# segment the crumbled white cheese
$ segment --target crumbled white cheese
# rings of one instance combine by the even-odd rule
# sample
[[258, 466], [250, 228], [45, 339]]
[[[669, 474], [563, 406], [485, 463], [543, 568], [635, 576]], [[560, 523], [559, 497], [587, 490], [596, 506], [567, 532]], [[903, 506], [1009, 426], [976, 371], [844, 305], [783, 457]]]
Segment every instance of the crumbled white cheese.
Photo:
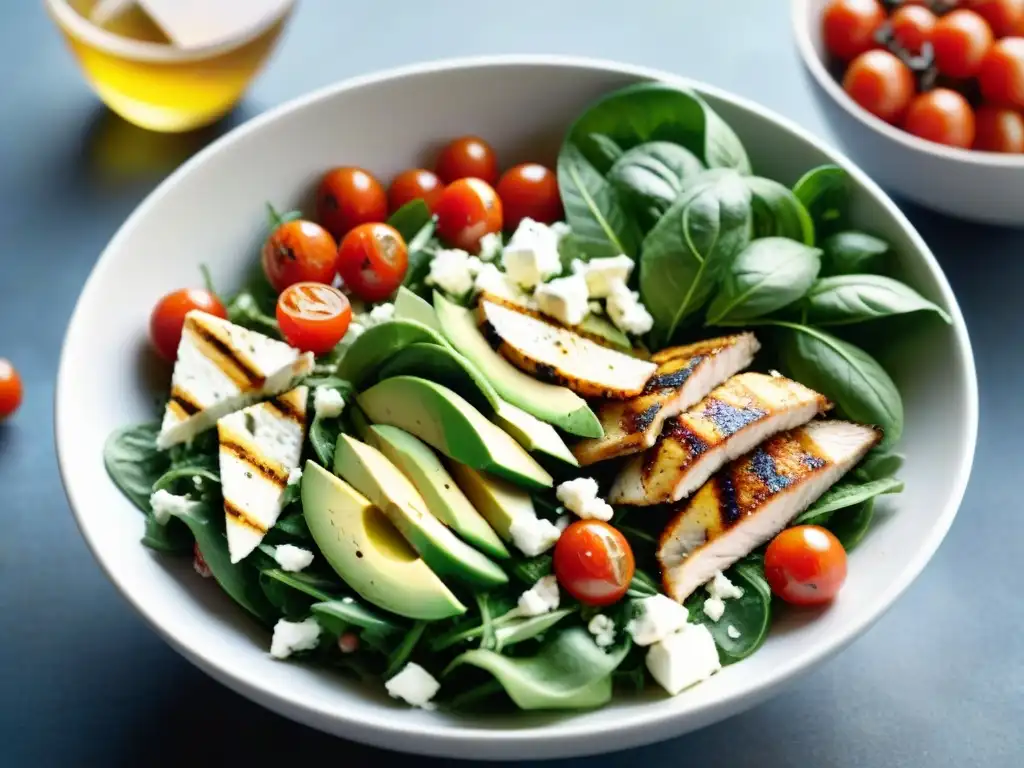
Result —
[[503, 247], [502, 235], [495, 231], [494, 233], [488, 233], [481, 237], [479, 243], [479, 259], [487, 263], [493, 261], [501, 254]]
[[474, 286], [475, 292], [484, 292], [525, 305], [529, 304], [529, 297], [520, 289], [518, 285], [499, 270], [494, 263], [483, 263], [475, 277]]
[[395, 308], [393, 303], [385, 302], [373, 307], [370, 312], [369, 317], [373, 325], [378, 325], [392, 320], [394, 317]]
[[715, 574], [713, 579], [705, 585], [706, 591], [713, 597], [721, 599], [738, 599], [742, 597], [744, 593], [743, 589], [734, 584], [720, 571]]
[[615, 282], [611, 287], [606, 303], [607, 312], [613, 323], [622, 331], [635, 335], [641, 335], [650, 331], [653, 326], [653, 318], [647, 310], [639, 301], [639, 294], [630, 290], [624, 282]]
[[287, 483], [289, 485], [298, 485], [301, 481], [302, 475], [302, 471], [301, 467], [293, 467], [290, 471], [288, 476]]
[[604, 521], [610, 520], [613, 515], [613, 509], [609, 504], [598, 496], [598, 483], [591, 478], [581, 477], [560, 483], [556, 490], [556, 497], [567, 509], [583, 519], [596, 519]]
[[560, 515], [555, 521], [555, 526], [560, 532], [564, 532], [572, 522], [570, 516], [566, 515]]
[[321, 630], [319, 625], [314, 618], [308, 618], [301, 622], [292, 622], [282, 619], [277, 622], [274, 628], [270, 652], [273, 657], [280, 659], [284, 659], [290, 656], [293, 652], [311, 650], [317, 646]]
[[400, 672], [384, 683], [389, 696], [400, 699], [413, 706], [425, 709], [434, 709], [435, 705], [430, 701], [440, 689], [440, 684], [434, 677], [421, 666], [413, 662], [409, 662]]
[[721, 618], [725, 611], [725, 604], [723, 600], [717, 597], [708, 597], [703, 604], [703, 613], [714, 622], [718, 622]]
[[588, 632], [594, 636], [595, 642], [598, 647], [605, 648], [613, 645], [615, 641], [615, 627], [614, 620], [603, 614], [596, 614], [590, 621], [587, 626]]
[[619, 256], [593, 259], [588, 262], [575, 260], [572, 265], [573, 272], [584, 277], [588, 287], [590, 298], [597, 299], [609, 297], [615, 285], [627, 283], [634, 267], [634, 262], [632, 258], [623, 254]]
[[328, 387], [317, 387], [314, 391], [314, 408], [316, 415], [322, 418], [332, 418], [340, 416], [345, 406], [345, 402], [340, 392], [336, 389]]
[[571, 229], [568, 223], [560, 221], [549, 225], [549, 229], [556, 239], [556, 242], [560, 242], [563, 238], [571, 233]]
[[540, 519], [530, 515], [521, 515], [514, 520], [510, 527], [510, 534], [516, 547], [529, 557], [533, 557], [541, 554], [554, 546], [562, 532], [550, 521], [545, 519]]
[[284, 544], [276, 547], [274, 553], [274, 558], [284, 571], [291, 572], [297, 572], [301, 571], [310, 565], [314, 558], [313, 552], [309, 550], [296, 546], [288, 544]]
[[556, 319], [564, 325], [571, 326], [580, 324], [589, 312], [588, 293], [587, 283], [581, 275], [573, 275], [568, 277], [558, 278], [538, 286], [533, 297], [540, 311]]
[[685, 607], [662, 594], [658, 594], [639, 601], [640, 613], [627, 624], [626, 630], [638, 645], [645, 646], [657, 643], [686, 626], [689, 614]]
[[708, 678], [721, 668], [717, 649], [713, 638], [706, 626], [688, 624], [680, 631], [672, 634], [652, 646], [646, 655], [646, 665], [652, 676], [669, 694], [675, 695], [687, 688]]
[[561, 258], [558, 249], [559, 236], [556, 230], [526, 217], [521, 222], [503, 250], [502, 259], [503, 266], [510, 277], [524, 288], [531, 288], [562, 272]]
[[737, 639], [741, 637], [740, 631], [733, 625], [729, 625], [727, 628], [727, 634], [729, 638], [733, 639]]
[[364, 333], [367, 328], [363, 323], [357, 320], [353, 320], [349, 325], [344, 337], [342, 341], [348, 343], [352, 342]]
[[560, 602], [560, 597], [557, 579], [553, 574], [541, 578], [532, 587], [521, 594], [518, 600], [518, 613], [523, 616], [528, 617], [541, 615], [556, 610]]
[[187, 516], [197, 503], [184, 496], [174, 495], [163, 489], [159, 489], [150, 496], [150, 505], [154, 520], [161, 525], [166, 525], [172, 516]]
[[591, 314], [600, 315], [604, 315], [604, 306], [600, 302], [596, 301], [590, 301], [588, 305]]
[[431, 261], [429, 272], [426, 278], [427, 284], [436, 286], [452, 296], [460, 297], [465, 295], [471, 291], [474, 285], [474, 278], [483, 265], [478, 258], [461, 249], [442, 249], [437, 252]]

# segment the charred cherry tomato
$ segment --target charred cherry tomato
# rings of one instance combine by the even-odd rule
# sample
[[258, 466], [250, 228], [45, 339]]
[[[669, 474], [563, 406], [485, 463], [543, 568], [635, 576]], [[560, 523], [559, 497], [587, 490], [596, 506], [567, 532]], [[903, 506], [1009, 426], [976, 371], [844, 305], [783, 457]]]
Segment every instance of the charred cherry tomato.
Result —
[[936, 65], [940, 73], [955, 78], [966, 78], [974, 76], [979, 71], [982, 62], [993, 42], [992, 30], [981, 16], [970, 10], [960, 9], [939, 18], [931, 33], [931, 41], [934, 51]]
[[590, 519], [576, 521], [567, 527], [556, 543], [553, 555], [553, 568], [558, 581], [564, 589], [581, 602], [592, 606], [604, 606], [618, 601], [626, 593], [635, 571], [634, 555], [626, 539], [616, 528], [602, 521]]
[[359, 298], [368, 302], [380, 301], [396, 291], [404, 279], [408, 264], [407, 246], [399, 232], [389, 225], [378, 223], [360, 225], [346, 235], [338, 251], [338, 270], [347, 287]]
[[8, 360], [0, 358], [0, 421], [14, 414], [21, 404], [23, 395], [22, 383], [18, 372]]
[[351, 320], [351, 306], [346, 296], [334, 287], [320, 283], [294, 283], [279, 296], [276, 311], [276, 319], [287, 342], [298, 349], [319, 355], [330, 351], [345, 335]]
[[847, 555], [840, 541], [829, 531], [819, 526], [802, 525], [784, 530], [773, 539], [766, 551], [764, 564], [765, 576], [773, 592], [782, 599], [792, 604], [808, 606], [826, 603], [834, 598], [844, 583], [847, 572]]
[[354, 227], [364, 223], [384, 221], [387, 217], [387, 196], [381, 184], [365, 170], [353, 167], [341, 167], [330, 170], [323, 178], [317, 191], [317, 219], [338, 241]]
[[1024, 153], [1024, 118], [1016, 111], [992, 105], [984, 105], [975, 112], [975, 124], [976, 128], [973, 148], [977, 150], [1007, 153]]
[[150, 319], [150, 333], [152, 342], [157, 352], [166, 360], [173, 361], [176, 357], [186, 315], [193, 310], [199, 310], [221, 318], [227, 318], [226, 308], [213, 293], [204, 289], [183, 289], [164, 296], [155, 306]]
[[453, 140], [443, 148], [437, 159], [436, 171], [442, 182], [449, 184], [459, 179], [471, 177], [481, 179], [491, 185], [497, 184], [499, 174], [495, 153], [488, 143], [476, 136], [465, 136]]
[[983, 96], [992, 103], [1007, 107], [1024, 108], [1024, 37], [1008, 37], [996, 42], [986, 55], [978, 75], [978, 79]]
[[474, 253], [478, 251], [480, 240], [484, 235], [501, 231], [503, 222], [503, 211], [502, 202], [493, 188], [487, 183], [478, 178], [459, 179], [446, 187], [437, 208], [437, 229], [439, 237], [447, 244]]
[[876, 30], [885, 19], [885, 12], [878, 0], [833, 0], [825, 10], [823, 17], [823, 35], [826, 48], [831, 54], [844, 61], [850, 61], [866, 51], [876, 47], [874, 36]]
[[915, 55], [919, 54], [924, 43], [930, 41], [931, 34], [937, 22], [937, 18], [931, 10], [922, 6], [906, 5], [897, 9], [890, 18], [890, 22], [894, 39], [902, 48]]
[[513, 231], [524, 217], [543, 223], [550, 224], [562, 219], [563, 211], [556, 176], [553, 171], [539, 164], [533, 163], [526, 163], [511, 168], [502, 175], [496, 191], [501, 201], [505, 230]]
[[389, 206], [392, 213], [413, 200], [422, 198], [432, 213], [436, 211], [436, 207], [444, 188], [438, 176], [429, 170], [419, 169], [409, 169], [395, 177], [388, 190], [388, 196]]
[[844, 77], [843, 88], [855, 102], [868, 111], [887, 122], [897, 122], [905, 112], [915, 93], [914, 78], [909, 68], [897, 57], [888, 51], [872, 50], [862, 54], [851, 63]]
[[964, 97], [958, 92], [948, 89], [938, 88], [918, 96], [911, 103], [904, 122], [904, 129], [915, 136], [938, 143], [961, 148], [970, 148], [975, 139], [975, 120], [973, 111]]
[[301, 220], [287, 221], [277, 227], [265, 243], [262, 252], [262, 263], [264, 271], [272, 287], [279, 293], [292, 284], [299, 282], [317, 282], [330, 284], [336, 275], [337, 243], [327, 230], [313, 222]]
[[1015, 34], [1018, 26], [1024, 19], [1024, 0], [967, 0], [963, 4], [966, 8], [979, 14], [989, 25], [994, 35], [998, 38]]

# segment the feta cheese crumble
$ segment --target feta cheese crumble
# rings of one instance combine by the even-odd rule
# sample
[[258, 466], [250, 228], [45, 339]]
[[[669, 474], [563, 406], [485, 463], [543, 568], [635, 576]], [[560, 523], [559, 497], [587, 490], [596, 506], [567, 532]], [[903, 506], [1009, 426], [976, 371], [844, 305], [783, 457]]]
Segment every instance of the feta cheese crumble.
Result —
[[273, 633], [270, 652], [272, 656], [278, 659], [284, 659], [298, 651], [312, 650], [317, 646], [321, 630], [320, 625], [312, 617], [300, 622], [292, 622], [282, 619], [276, 623]]
[[593, 478], [581, 477], [561, 483], [556, 490], [556, 497], [567, 509], [583, 519], [596, 519], [604, 521], [610, 520], [613, 515], [613, 508], [605, 501], [598, 496], [598, 484]]
[[620, 284], [626, 285], [634, 267], [634, 262], [632, 258], [623, 254], [618, 256], [593, 259], [588, 262], [575, 260], [572, 265], [573, 272], [583, 276], [587, 284], [590, 298], [597, 299], [609, 297], [615, 285]]
[[523, 616], [528, 617], [538, 616], [556, 610], [560, 603], [560, 595], [557, 580], [554, 574], [540, 578], [530, 589], [523, 592], [518, 599], [518, 613]]
[[561, 532], [551, 521], [534, 517], [530, 515], [522, 515], [514, 520], [510, 527], [510, 534], [516, 547], [529, 557], [533, 557], [541, 554], [554, 546], [560, 536]]
[[482, 262], [476, 257], [461, 249], [442, 249], [437, 252], [430, 263], [430, 269], [425, 281], [429, 285], [434, 285], [450, 295], [460, 297], [470, 292], [474, 286], [474, 278], [482, 267]]
[[688, 624], [680, 631], [672, 634], [652, 646], [646, 656], [646, 665], [652, 676], [669, 694], [675, 695], [687, 688], [708, 678], [721, 668], [717, 649], [713, 638], [706, 626]]
[[161, 525], [166, 525], [172, 516], [184, 516], [190, 513], [196, 503], [184, 496], [172, 494], [164, 489], [159, 489], [150, 496], [150, 505], [154, 520]]
[[725, 604], [722, 599], [715, 597], [708, 597], [703, 604], [703, 613], [716, 623], [720, 620], [725, 611]]
[[560, 515], [555, 521], [555, 525], [557, 529], [561, 532], [563, 532], [567, 529], [571, 522], [570, 516], [566, 515]]
[[316, 416], [323, 418], [332, 418], [340, 416], [345, 406], [345, 402], [340, 392], [336, 389], [328, 387], [317, 387], [314, 391], [314, 408]]
[[369, 314], [371, 325], [378, 325], [393, 320], [395, 309], [394, 304], [389, 302], [384, 302], [372, 308]]
[[284, 544], [276, 547], [274, 553], [274, 559], [284, 571], [291, 572], [300, 572], [312, 563], [314, 556], [312, 552], [306, 549], [296, 546], [288, 544]]
[[440, 689], [440, 683], [421, 666], [413, 662], [409, 662], [400, 672], [384, 683], [388, 693], [392, 698], [401, 699], [412, 706], [427, 709], [434, 709], [435, 705], [430, 701]]
[[287, 483], [289, 485], [298, 485], [301, 481], [302, 475], [302, 471], [301, 467], [293, 467], [290, 471], [288, 476]]
[[640, 613], [627, 624], [626, 630], [638, 645], [646, 646], [658, 643], [687, 625], [688, 613], [686, 608], [663, 594], [658, 594], [639, 601]]
[[492, 233], [488, 233], [481, 237], [479, 243], [479, 257], [481, 261], [488, 262], [494, 261], [501, 253], [503, 248], [503, 243], [501, 234], [497, 232]]
[[718, 622], [725, 613], [725, 599], [737, 599], [743, 596], [743, 589], [733, 584], [720, 570], [715, 575], [713, 579], [704, 586], [709, 595], [703, 604], [703, 611], [713, 622]]
[[727, 628], [727, 634], [729, 638], [733, 639], [737, 639], [741, 637], [740, 631], [733, 625], [729, 625]]
[[647, 310], [639, 301], [639, 294], [630, 290], [624, 282], [615, 282], [611, 287], [606, 303], [607, 312], [613, 323], [622, 331], [635, 335], [641, 335], [650, 331], [653, 326], [653, 318]]
[[597, 646], [601, 648], [606, 648], [613, 645], [615, 641], [615, 625], [613, 619], [603, 614], [596, 614], [590, 621], [587, 626], [588, 632], [593, 635]]
[[515, 282], [511, 280], [492, 263], [484, 263], [476, 275], [474, 282], [474, 292], [483, 292], [521, 304], [526, 305], [530, 302], [527, 296]]
[[573, 275], [568, 277], [558, 278], [537, 286], [533, 297], [540, 311], [556, 319], [564, 325], [571, 326], [581, 324], [589, 311], [587, 283], [581, 275]]
[[510, 278], [524, 288], [531, 288], [561, 273], [562, 267], [558, 246], [560, 236], [558, 230], [524, 217], [502, 252], [502, 263]]

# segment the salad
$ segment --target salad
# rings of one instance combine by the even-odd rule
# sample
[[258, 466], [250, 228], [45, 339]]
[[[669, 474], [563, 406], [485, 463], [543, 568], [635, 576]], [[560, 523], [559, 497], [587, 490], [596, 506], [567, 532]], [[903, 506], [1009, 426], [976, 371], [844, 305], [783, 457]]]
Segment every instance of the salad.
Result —
[[461, 711], [592, 708], [655, 683], [673, 696], [757, 651], [769, 633], [774, 614], [834, 600], [847, 576], [847, 554], [867, 534], [878, 495], [899, 492], [901, 394], [881, 365], [845, 332], [882, 328], [897, 314], [950, 320], [943, 310], [889, 275], [892, 261], [887, 243], [847, 223], [848, 177], [835, 165], [809, 169], [794, 185], [756, 175], [737, 135], [697, 94], [651, 82], [611, 93], [589, 107], [568, 130], [554, 170], [532, 162], [502, 172], [492, 148], [476, 136], [456, 139], [443, 148], [434, 171], [413, 168], [385, 188], [365, 169], [333, 168], [320, 182], [315, 213], [270, 213], [270, 229], [251, 280], [231, 297], [210, 286], [171, 292], [152, 311], [153, 347], [175, 365], [161, 418], [111, 435], [104, 460], [113, 480], [145, 515], [144, 545], [164, 554], [191, 556], [198, 575], [211, 578], [245, 611], [268, 628], [268, 652], [354, 675], [415, 706]]

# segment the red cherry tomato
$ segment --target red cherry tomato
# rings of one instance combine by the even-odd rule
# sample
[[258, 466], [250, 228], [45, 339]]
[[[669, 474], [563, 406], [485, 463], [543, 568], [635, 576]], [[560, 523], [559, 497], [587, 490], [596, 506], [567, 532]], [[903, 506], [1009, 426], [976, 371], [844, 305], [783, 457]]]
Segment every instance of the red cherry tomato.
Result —
[[970, 148], [975, 139], [975, 117], [970, 105], [960, 93], [949, 89], [938, 88], [918, 96], [911, 103], [904, 122], [904, 129], [911, 134], [930, 141], [955, 147]]
[[384, 221], [387, 217], [387, 196], [379, 181], [363, 169], [352, 167], [341, 167], [330, 170], [323, 178], [317, 191], [317, 219], [339, 241], [348, 231], [363, 223]]
[[541, 223], [550, 224], [562, 219], [563, 213], [556, 176], [554, 172], [544, 166], [534, 163], [526, 163], [511, 168], [502, 175], [497, 187], [497, 193], [502, 203], [504, 228], [512, 232], [524, 218], [530, 218]]
[[590, 519], [576, 521], [567, 527], [556, 543], [553, 555], [553, 567], [555, 575], [563, 588], [582, 603], [595, 606], [603, 606], [617, 602], [626, 593], [635, 571], [634, 555], [626, 539], [616, 528], [602, 521]]
[[471, 177], [481, 179], [491, 185], [497, 184], [499, 173], [495, 153], [488, 143], [476, 136], [465, 136], [453, 140], [443, 148], [437, 159], [436, 171], [443, 183], [449, 184], [459, 179]]
[[976, 130], [973, 148], [977, 150], [1007, 153], [1024, 153], [1024, 118], [1016, 111], [992, 105], [982, 105], [975, 113]]
[[974, 76], [979, 71], [982, 62], [993, 42], [992, 30], [981, 16], [970, 10], [960, 9], [939, 18], [931, 33], [931, 42], [934, 49], [936, 65], [940, 73], [955, 78], [966, 78]]
[[295, 220], [279, 225], [267, 240], [262, 250], [262, 265], [269, 282], [278, 293], [296, 282], [317, 282], [331, 284], [336, 273], [337, 244], [329, 232], [319, 225], [309, 221]]
[[826, 603], [834, 598], [844, 583], [847, 572], [847, 555], [840, 541], [829, 531], [818, 526], [804, 525], [784, 530], [773, 539], [766, 550], [764, 566], [766, 579], [775, 595], [792, 604], [808, 606]]
[[338, 270], [347, 287], [361, 299], [370, 302], [380, 301], [395, 292], [403, 281], [408, 265], [407, 246], [399, 232], [389, 225], [378, 223], [360, 225], [346, 235], [338, 251]]
[[9, 417], [16, 412], [22, 402], [23, 392], [22, 383], [18, 372], [8, 360], [0, 358], [0, 421]]
[[850, 61], [866, 51], [875, 47], [874, 34], [878, 27], [885, 19], [885, 12], [878, 0], [833, 0], [825, 10], [822, 21], [825, 46], [828, 51], [841, 60]]
[[924, 43], [930, 41], [931, 34], [937, 22], [937, 18], [932, 11], [922, 6], [906, 5], [897, 9], [890, 18], [891, 25], [894, 39], [902, 48], [915, 55], [919, 54]]
[[964, 6], [980, 15], [989, 25], [994, 35], [998, 38], [1015, 34], [1017, 27], [1024, 18], [1024, 0], [966, 0]]
[[183, 289], [164, 296], [153, 309], [150, 320], [150, 332], [151, 340], [157, 352], [166, 360], [175, 361], [186, 315], [193, 310], [200, 310], [221, 318], [227, 318], [226, 308], [213, 293], [204, 289]]
[[983, 96], [989, 101], [1002, 106], [1024, 108], [1024, 37], [1008, 37], [996, 42], [986, 55], [978, 75], [978, 79]]
[[449, 245], [475, 253], [479, 248], [479, 241], [484, 235], [501, 231], [503, 222], [503, 211], [502, 202], [493, 188], [487, 183], [478, 178], [464, 178], [451, 183], [442, 194], [437, 210], [437, 229], [439, 237]]
[[276, 317], [282, 333], [289, 344], [301, 350], [320, 355], [332, 350], [347, 332], [351, 319], [351, 307], [347, 297], [336, 288], [320, 283], [294, 283], [279, 296], [276, 311]]
[[873, 50], [863, 53], [852, 62], [844, 76], [843, 87], [853, 100], [866, 110], [888, 122], [897, 122], [902, 116], [914, 95], [915, 85], [911, 70], [897, 57], [888, 51]]
[[389, 209], [392, 213], [411, 201], [422, 198], [432, 213], [436, 211], [436, 207], [444, 188], [438, 176], [429, 170], [419, 169], [409, 169], [395, 177], [388, 190]]

